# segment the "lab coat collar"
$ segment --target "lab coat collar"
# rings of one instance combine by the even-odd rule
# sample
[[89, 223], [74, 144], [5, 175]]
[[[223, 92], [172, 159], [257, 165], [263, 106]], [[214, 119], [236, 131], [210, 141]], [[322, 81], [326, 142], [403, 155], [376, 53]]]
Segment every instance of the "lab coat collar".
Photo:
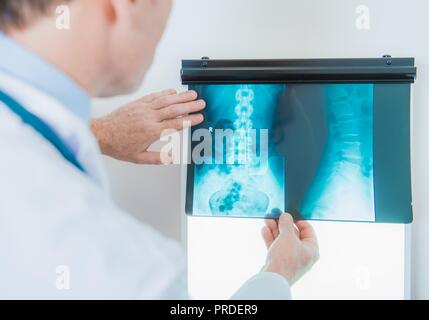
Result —
[[48, 95], [44, 92], [24, 82], [5, 73], [0, 70], [0, 89], [15, 99], [29, 111], [39, 118], [52, 128], [70, 148], [75, 154], [77, 159], [83, 166], [91, 179], [99, 185], [104, 191], [109, 192], [109, 188], [108, 181], [101, 155], [99, 147], [95, 138], [89, 128], [88, 124], [85, 123], [65, 106], [53, 97]]

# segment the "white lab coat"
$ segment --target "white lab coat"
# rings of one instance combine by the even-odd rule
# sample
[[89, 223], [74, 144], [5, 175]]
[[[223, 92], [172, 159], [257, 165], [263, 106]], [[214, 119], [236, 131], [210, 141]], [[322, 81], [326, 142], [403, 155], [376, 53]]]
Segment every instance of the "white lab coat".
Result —
[[[166, 238], [151, 228], [142, 224], [118, 208], [109, 197], [106, 175], [98, 146], [88, 127], [56, 100], [18, 80], [0, 72], [0, 88], [54, 128], [65, 139], [75, 138], [79, 144], [78, 158], [90, 176], [85, 175], [65, 160], [53, 146], [29, 126], [23, 124], [19, 118], [4, 106], [0, 105], [0, 299], [149, 299], [188, 299], [186, 287], [186, 259], [179, 244]], [[256, 299], [261, 298], [290, 299], [289, 285], [281, 276], [270, 273], [260, 273], [251, 279], [234, 295], [234, 299]]]

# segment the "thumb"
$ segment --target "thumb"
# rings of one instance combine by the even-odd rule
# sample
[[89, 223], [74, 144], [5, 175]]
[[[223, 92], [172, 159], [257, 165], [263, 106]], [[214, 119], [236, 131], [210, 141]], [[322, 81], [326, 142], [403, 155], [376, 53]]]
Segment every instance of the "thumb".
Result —
[[294, 230], [294, 221], [292, 216], [288, 213], [285, 213], [280, 216], [278, 224], [280, 233], [296, 232]]
[[172, 158], [170, 154], [169, 153], [161, 152], [142, 152], [137, 156], [137, 160], [136, 162], [140, 164], [163, 165], [167, 165], [172, 164]]

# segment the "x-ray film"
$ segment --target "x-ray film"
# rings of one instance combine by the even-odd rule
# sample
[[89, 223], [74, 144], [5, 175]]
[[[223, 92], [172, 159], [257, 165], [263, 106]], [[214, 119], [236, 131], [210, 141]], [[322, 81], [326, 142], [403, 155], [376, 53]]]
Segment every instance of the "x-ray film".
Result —
[[[385, 59], [346, 59], [342, 60], [312, 60], [252, 61], [184, 61], [183, 80], [208, 104], [203, 113], [205, 122], [191, 130], [190, 141], [191, 162], [187, 170], [186, 197], [186, 212], [191, 215], [200, 216], [275, 218], [285, 211], [292, 213], [296, 219], [374, 222], [408, 223], [412, 221], [409, 137], [410, 127], [410, 85], [415, 75], [415, 69], [404, 70], [413, 59], [391, 59], [387, 64]], [[366, 70], [365, 79], [358, 71], [365, 66]], [[400, 69], [393, 73], [392, 63]], [[326, 73], [317, 74], [324, 66]], [[312, 73], [308, 70], [319, 70]]]

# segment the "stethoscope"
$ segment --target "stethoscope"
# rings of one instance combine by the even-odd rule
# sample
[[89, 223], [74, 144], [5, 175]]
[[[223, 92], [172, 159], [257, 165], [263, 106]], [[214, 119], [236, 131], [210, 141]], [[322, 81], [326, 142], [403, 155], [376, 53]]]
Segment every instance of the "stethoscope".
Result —
[[22, 122], [30, 126], [54, 146], [63, 157], [69, 162], [74, 165], [77, 169], [86, 174], [85, 170], [79, 162], [74, 154], [70, 149], [63, 141], [49, 126], [36, 116], [23, 107], [20, 103], [8, 95], [1, 91], [0, 92], [0, 101], [14, 113], [21, 118]]

